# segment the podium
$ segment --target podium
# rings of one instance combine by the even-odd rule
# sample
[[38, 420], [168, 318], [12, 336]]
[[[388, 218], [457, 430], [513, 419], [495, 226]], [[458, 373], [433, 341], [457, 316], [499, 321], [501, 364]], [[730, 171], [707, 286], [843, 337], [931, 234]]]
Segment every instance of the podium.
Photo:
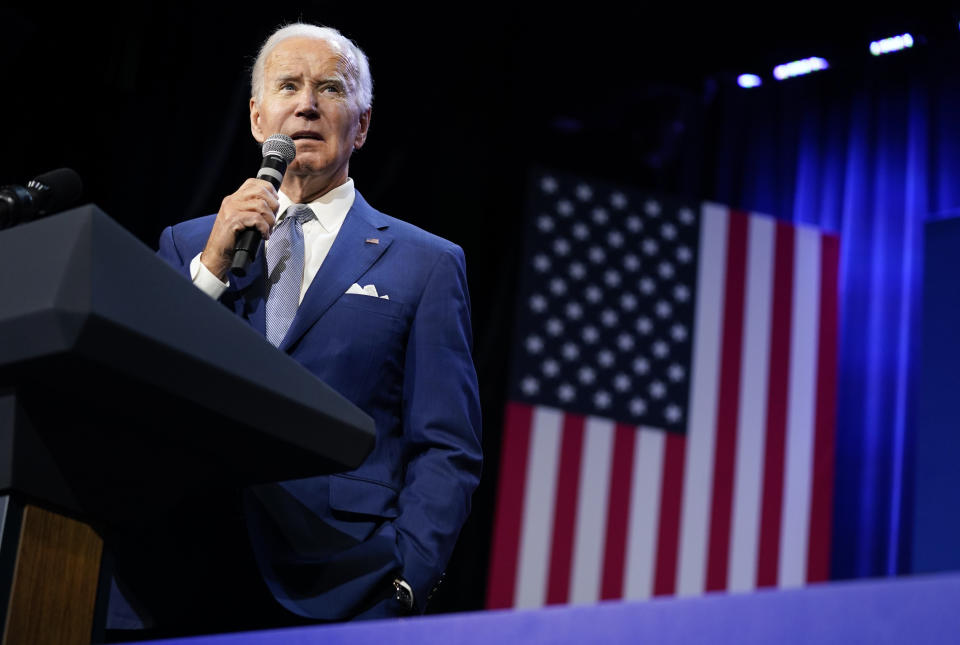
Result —
[[357, 467], [373, 447], [375, 433], [372, 419], [269, 343], [235, 315], [197, 289], [98, 208], [90, 205], [0, 232], [0, 622], [3, 643], [90, 643], [103, 545], [115, 535], [144, 529], [196, 491], [239, 489], [249, 485], [318, 475]]

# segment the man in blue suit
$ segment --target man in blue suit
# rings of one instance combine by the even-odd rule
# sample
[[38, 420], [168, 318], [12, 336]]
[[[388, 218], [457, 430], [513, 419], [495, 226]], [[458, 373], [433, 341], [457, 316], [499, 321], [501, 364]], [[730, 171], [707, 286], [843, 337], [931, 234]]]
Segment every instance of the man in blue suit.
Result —
[[[350, 155], [365, 143], [370, 123], [372, 88], [366, 55], [336, 30], [300, 24], [279, 29], [265, 43], [253, 68], [250, 119], [253, 137], [259, 142], [278, 132], [294, 138], [297, 152], [277, 193], [268, 182], [251, 178], [223, 200], [219, 213], [169, 227], [162, 234], [159, 253], [167, 261], [320, 378], [374, 418], [377, 432], [375, 449], [360, 467], [351, 472], [260, 486], [246, 492], [243, 507], [256, 564], [275, 600], [294, 615], [321, 620], [388, 617], [424, 611], [430, 592], [439, 581], [471, 504], [481, 469], [480, 418], [476, 377], [471, 355], [470, 314], [463, 253], [458, 246], [373, 209], [355, 189], [348, 173]], [[243, 279], [228, 274], [236, 234], [249, 226], [261, 230], [266, 245]], [[303, 263], [285, 256], [273, 267], [270, 247], [298, 250], [302, 235]], [[297, 272], [293, 291], [281, 289], [285, 270]], [[295, 299], [285, 321], [280, 298]], [[279, 241], [284, 225], [291, 233]]]

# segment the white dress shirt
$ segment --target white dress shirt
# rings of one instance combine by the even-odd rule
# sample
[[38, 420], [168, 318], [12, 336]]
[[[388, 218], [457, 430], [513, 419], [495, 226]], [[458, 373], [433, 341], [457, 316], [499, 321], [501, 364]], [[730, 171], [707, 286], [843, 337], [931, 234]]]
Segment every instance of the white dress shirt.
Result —
[[[300, 294], [300, 302], [327, 255], [355, 199], [355, 192], [353, 180], [349, 177], [345, 183], [331, 190], [308, 205], [316, 216], [303, 224], [305, 262]], [[219, 298], [229, 286], [229, 281], [222, 281], [212, 274], [200, 260], [200, 253], [191, 260], [190, 271], [193, 284], [215, 299]], [[290, 198], [280, 191], [277, 224], [285, 217], [287, 208], [293, 204]], [[270, 240], [266, 240], [261, 252], [265, 253]]]

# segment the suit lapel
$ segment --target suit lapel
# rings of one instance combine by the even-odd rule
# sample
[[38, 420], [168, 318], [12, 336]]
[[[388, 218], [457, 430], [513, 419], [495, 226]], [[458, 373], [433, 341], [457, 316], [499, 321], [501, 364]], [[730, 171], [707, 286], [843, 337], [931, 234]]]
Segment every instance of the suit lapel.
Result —
[[[278, 348], [285, 351], [307, 332], [338, 298], [372, 266], [391, 244], [392, 238], [386, 231], [388, 224], [385, 217], [367, 204], [357, 191], [354, 203], [347, 215], [328, 254], [310, 285], [285, 337]], [[378, 238], [378, 243], [367, 242], [372, 238]]]

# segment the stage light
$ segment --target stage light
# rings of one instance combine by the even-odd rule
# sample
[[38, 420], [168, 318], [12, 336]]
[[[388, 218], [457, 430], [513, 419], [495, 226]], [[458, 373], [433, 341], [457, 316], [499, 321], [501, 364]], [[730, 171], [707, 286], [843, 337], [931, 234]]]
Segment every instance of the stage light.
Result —
[[869, 48], [871, 53], [875, 56], [903, 50], [903, 49], [913, 47], [914, 40], [911, 34], [906, 33], [901, 35], [891, 37], [871, 42]]
[[778, 80], [783, 80], [794, 77], [804, 75], [817, 71], [828, 69], [829, 65], [827, 61], [820, 57], [811, 57], [805, 59], [794, 61], [776, 66], [773, 71], [774, 77]]
[[760, 86], [762, 82], [761, 78], [757, 75], [753, 74], [742, 74], [738, 76], [737, 81], [738, 85], [743, 88], [752, 88]]

